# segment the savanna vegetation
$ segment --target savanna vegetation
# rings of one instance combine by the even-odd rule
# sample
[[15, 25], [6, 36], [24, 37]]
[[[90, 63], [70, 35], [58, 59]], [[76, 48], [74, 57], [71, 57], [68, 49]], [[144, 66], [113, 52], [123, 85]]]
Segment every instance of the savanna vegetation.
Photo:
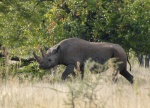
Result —
[[[150, 94], [150, 76], [149, 71], [150, 49], [150, 0], [1, 0], [0, 3], [0, 107], [9, 108], [9, 107], [16, 108], [24, 107], [25, 108], [31, 107], [48, 108], [51, 106], [61, 108], [66, 107], [79, 108], [77, 107], [86, 108], [111, 108], [109, 107], [118, 108], [118, 107], [125, 108], [149, 108]], [[90, 74], [90, 67], [94, 64], [88, 63], [86, 69], [86, 75], [87, 75], [83, 81], [78, 77], [74, 80], [71, 76], [65, 83], [60, 80], [60, 77], [63, 70], [64, 66], [59, 66], [50, 70], [40, 70], [32, 54], [34, 50], [39, 54], [38, 50], [44, 46], [51, 47], [62, 40], [71, 37], [78, 37], [93, 42], [111, 42], [120, 44], [124, 48], [128, 55], [130, 61], [132, 65], [132, 69], [131, 73], [135, 76], [135, 82], [132, 86], [120, 76], [119, 76], [117, 84], [113, 84], [111, 80], [111, 76], [105, 75], [111, 71], [111, 68], [108, 71], [98, 75], [94, 75]]]
[[84, 80], [81, 80], [79, 74], [76, 79], [70, 77], [67, 81], [63, 82], [60, 80], [61, 72], [64, 71], [60, 67], [56, 69], [55, 70], [57, 74], [56, 75], [52, 74], [43, 75], [45, 76], [43, 78], [40, 82], [38, 79], [30, 80], [30, 78], [26, 78], [26, 81], [23, 76], [21, 76], [11, 79], [10, 78], [5, 81], [7, 82], [0, 82], [0, 107], [3, 108], [30, 108], [28, 107], [37, 108], [92, 108], [128, 108], [149, 108], [150, 106], [150, 102], [149, 104], [150, 98], [150, 77], [149, 68], [139, 67], [137, 64], [132, 67], [132, 73], [134, 76], [135, 81], [133, 85], [132, 85], [126, 80], [122, 77], [118, 75], [118, 79], [117, 83], [113, 83], [111, 79], [112, 79], [111, 72], [112, 74], [112, 69], [110, 69], [103, 73], [99, 74], [91, 74], [90, 69], [91, 66], [93, 66], [93, 63], [88, 63], [87, 61]]

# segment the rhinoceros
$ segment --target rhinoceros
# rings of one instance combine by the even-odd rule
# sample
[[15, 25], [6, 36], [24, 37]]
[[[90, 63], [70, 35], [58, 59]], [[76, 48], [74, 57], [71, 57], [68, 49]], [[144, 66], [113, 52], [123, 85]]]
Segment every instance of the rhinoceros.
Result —
[[[61, 77], [62, 80], [65, 80], [69, 74], [75, 75], [74, 68], [77, 68], [77, 62], [81, 63], [80, 64], [80, 69], [83, 79], [84, 73], [84, 69], [85, 61], [89, 59], [90, 58], [94, 61], [99, 62], [97, 63], [103, 64], [107, 61], [112, 58], [116, 58], [116, 62], [120, 62], [122, 63], [118, 64], [118, 68], [117, 72], [118, 72], [123, 76], [131, 83], [133, 83], [133, 77], [127, 70], [127, 56], [123, 48], [118, 44], [111, 43], [105, 42], [90, 42], [82, 39], [76, 38], [70, 38], [63, 40], [57, 44], [53, 47], [48, 49], [46, 53], [42, 50], [41, 49], [42, 57], [36, 55], [34, 51], [33, 54], [39, 64], [39, 68], [44, 69], [50, 69], [58, 65], [62, 64], [66, 66], [66, 68]], [[116, 73], [115, 75], [117, 75]]]

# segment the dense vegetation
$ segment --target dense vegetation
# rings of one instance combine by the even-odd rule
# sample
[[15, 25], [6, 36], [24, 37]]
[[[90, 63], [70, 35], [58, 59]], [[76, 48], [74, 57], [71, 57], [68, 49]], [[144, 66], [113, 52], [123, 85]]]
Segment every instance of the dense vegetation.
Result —
[[[89, 41], [104, 41], [118, 43], [124, 47], [126, 51], [132, 51], [136, 54], [148, 55], [150, 52], [149, 48], [150, 48], [150, 2], [149, 0], [0, 0], [0, 44], [1, 50], [5, 48], [4, 54], [8, 54], [6, 53], [9, 52], [10, 58], [16, 56], [17, 61], [21, 57], [27, 58], [32, 56], [32, 52], [40, 47], [47, 46], [52, 46], [60, 41], [60, 40], [71, 37], [79, 37]], [[3, 56], [0, 51], [0, 56]], [[27, 60], [21, 59], [23, 61]]]
[[2, 0], [0, 3], [0, 14], [1, 18], [0, 23], [0, 43], [4, 46], [10, 48], [18, 54], [27, 54], [39, 46], [48, 45], [46, 46], [51, 46], [56, 43], [65, 38], [72, 37], [79, 37], [91, 41], [106, 41], [118, 43], [120, 44], [127, 50], [131, 48], [136, 52], [140, 52], [145, 54], [150, 53], [149, 46], [150, 48], [150, 27], [150, 0], [125, 0], [127, 1], [119, 0], [31, 0], [33, 1], [27, 0]]
[[[149, 108], [150, 96], [150, 79], [149, 68], [147, 69], [138, 66], [133, 59], [129, 57], [132, 62], [132, 73], [134, 76], [135, 83], [131, 85], [124, 79], [122, 77], [118, 77], [118, 83], [113, 84], [111, 78], [112, 71], [111, 66], [109, 70], [107, 70], [105, 75], [101, 74], [91, 74], [91, 68], [96, 64], [88, 60], [85, 68], [85, 75], [84, 80], [80, 80], [80, 70], [75, 70], [77, 77], [75, 80], [70, 76], [65, 83], [62, 82], [60, 77], [64, 67], [60, 66], [50, 70], [43, 70], [39, 69], [37, 64], [34, 60], [32, 53], [34, 51], [38, 51], [42, 47], [46, 46], [50, 47], [62, 40], [71, 37], [78, 37], [90, 41], [100, 42], [103, 41], [118, 43], [125, 49], [128, 54], [138, 57], [141, 65], [143, 65], [144, 58], [146, 59], [145, 63], [149, 65], [150, 55], [150, 0], [0, 0], [0, 86], [0, 107], [25, 107], [37, 107], [57, 107], [66, 108], [66, 106], [73, 108], [79, 107], [86, 108], [110, 108], [110, 106], [114, 108], [136, 108], [142, 106], [145, 108]], [[98, 68], [99, 70], [107, 68], [109, 62], [102, 66], [98, 64]], [[13, 63], [10, 59], [20, 62]], [[111, 62], [110, 65], [114, 65]], [[40, 83], [36, 82], [40, 81]]]

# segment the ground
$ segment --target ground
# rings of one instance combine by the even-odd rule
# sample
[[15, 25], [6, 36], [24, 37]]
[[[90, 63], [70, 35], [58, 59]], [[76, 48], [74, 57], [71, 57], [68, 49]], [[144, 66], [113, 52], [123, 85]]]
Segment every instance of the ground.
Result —
[[[36, 82], [30, 82], [28, 81], [21, 83], [16, 79], [10, 79], [6, 81], [1, 82], [0, 85], [0, 108], [55, 108], [71, 108], [69, 107], [76, 108], [122, 108], [150, 108], [150, 74], [149, 72], [150, 68], [146, 69], [138, 66], [139, 65], [134, 65], [131, 73], [134, 75], [135, 79], [135, 83], [132, 85], [121, 76], [119, 76], [118, 81], [117, 83], [113, 83], [111, 80], [111, 76], [110, 76], [106, 74], [101, 74], [101, 79], [96, 80], [91, 82], [83, 83], [81, 83], [85, 81], [59, 82], [54, 82], [52, 83], [44, 81]], [[96, 77], [95, 73], [92, 77]], [[98, 81], [98, 83], [96, 82], [94, 81]]]

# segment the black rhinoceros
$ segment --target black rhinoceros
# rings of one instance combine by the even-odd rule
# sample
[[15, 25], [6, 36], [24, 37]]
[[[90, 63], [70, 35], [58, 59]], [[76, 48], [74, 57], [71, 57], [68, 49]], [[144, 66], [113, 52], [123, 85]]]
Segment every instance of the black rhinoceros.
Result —
[[66, 68], [64, 72], [63, 71], [61, 79], [65, 80], [68, 75], [71, 74], [75, 75], [74, 70], [74, 68], [77, 68], [77, 62], [81, 63], [80, 64], [80, 68], [82, 76], [83, 78], [84, 71], [84, 67], [85, 61], [89, 59], [90, 58], [94, 61], [99, 62], [97, 63], [103, 64], [108, 60], [111, 58], [115, 58], [118, 60], [115, 62], [123, 62], [119, 64], [118, 65], [118, 69], [117, 71], [123, 76], [131, 83], [133, 83], [133, 77], [127, 70], [127, 56], [124, 50], [120, 45], [106, 42], [90, 42], [77, 38], [68, 38], [70, 39], [66, 39], [60, 42], [52, 48], [47, 49], [47, 53], [44, 53], [42, 50], [42, 57], [37, 56], [34, 52], [33, 54], [39, 64], [39, 67], [43, 69], [48, 69], [52, 68], [57, 65], [62, 64], [66, 66]]

